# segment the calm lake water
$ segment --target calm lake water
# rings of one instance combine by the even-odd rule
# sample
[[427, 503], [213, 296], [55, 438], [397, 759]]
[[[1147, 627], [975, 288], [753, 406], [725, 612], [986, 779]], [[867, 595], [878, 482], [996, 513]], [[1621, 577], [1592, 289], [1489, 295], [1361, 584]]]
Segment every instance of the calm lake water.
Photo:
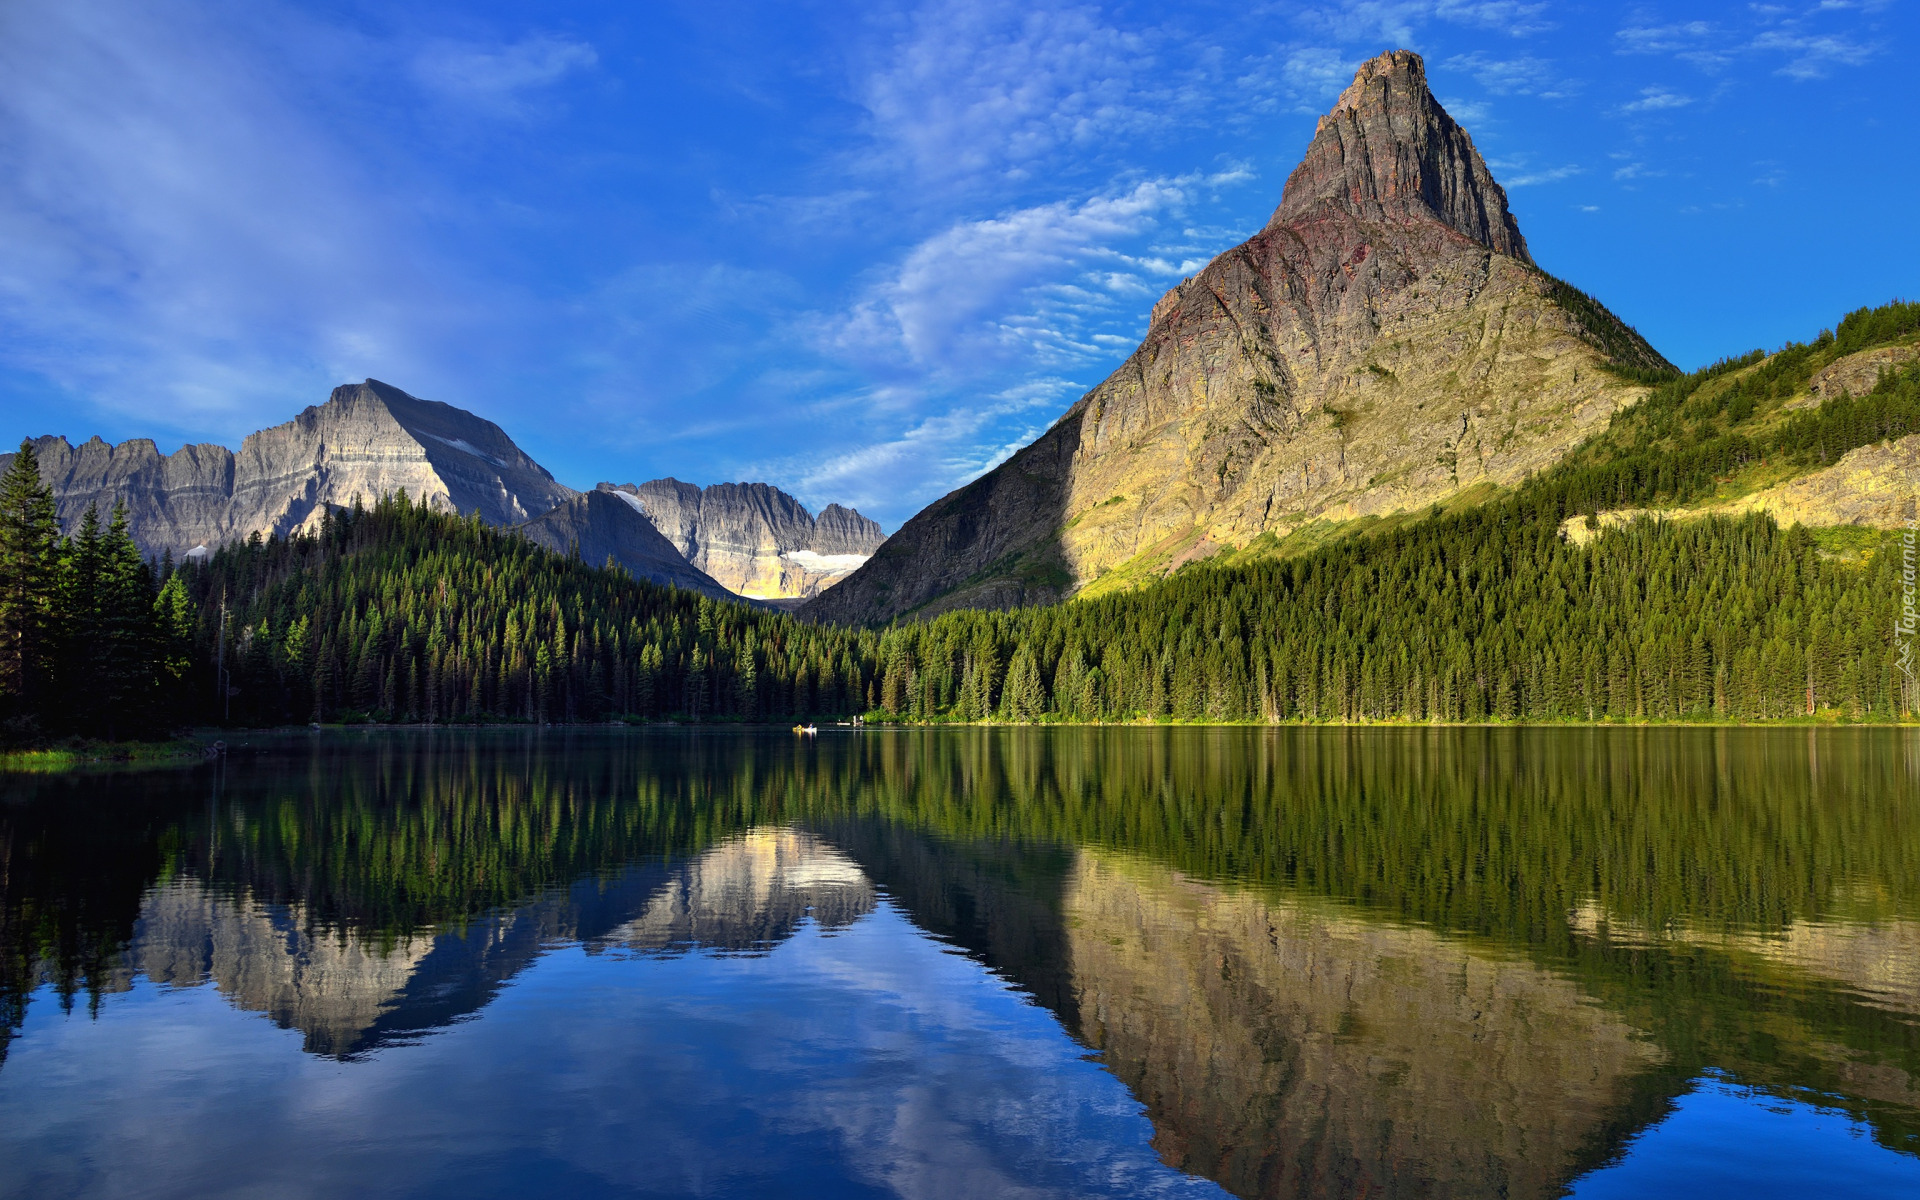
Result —
[[214, 767], [73, 779], [0, 778], [0, 1195], [21, 1196], [1555, 1197], [1920, 1195], [1920, 732], [1884, 730], [967, 730], [854, 732], [402, 731], [253, 737]]

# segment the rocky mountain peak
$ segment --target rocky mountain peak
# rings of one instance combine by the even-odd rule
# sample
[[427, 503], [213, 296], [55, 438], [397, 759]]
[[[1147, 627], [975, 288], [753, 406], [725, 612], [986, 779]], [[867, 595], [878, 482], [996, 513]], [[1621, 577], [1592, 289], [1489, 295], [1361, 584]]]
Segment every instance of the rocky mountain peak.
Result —
[[866, 623], [969, 607], [1011, 607], [1129, 588], [1225, 550], [1275, 553], [1297, 529], [1358, 530], [1367, 519], [1415, 511], [1483, 487], [1508, 487], [1552, 463], [1646, 391], [1609, 368], [1671, 369], [1656, 351], [1598, 302], [1537, 268], [1497, 183], [1469, 137], [1432, 96], [1419, 55], [1397, 50], [1366, 62], [1318, 128], [1269, 225], [1171, 289], [1154, 307], [1140, 348], [1025, 449], [906, 522], [866, 564], [804, 606], [810, 619]]
[[703, 488], [667, 477], [640, 484], [600, 483], [597, 490], [626, 498], [691, 563], [737, 594], [765, 600], [791, 600], [814, 596], [863, 564], [885, 538], [878, 524], [850, 509], [830, 504], [817, 518], [791, 495], [766, 483], [722, 483]]
[[1485, 247], [1532, 265], [1532, 260], [1505, 196], [1467, 134], [1445, 111], [1429, 89], [1421, 56], [1406, 50], [1392, 50], [1364, 63], [1330, 112], [1320, 118], [1315, 136], [1303, 160], [1289, 178], [1268, 229], [1306, 226], [1333, 209], [1364, 220], [1435, 220]]

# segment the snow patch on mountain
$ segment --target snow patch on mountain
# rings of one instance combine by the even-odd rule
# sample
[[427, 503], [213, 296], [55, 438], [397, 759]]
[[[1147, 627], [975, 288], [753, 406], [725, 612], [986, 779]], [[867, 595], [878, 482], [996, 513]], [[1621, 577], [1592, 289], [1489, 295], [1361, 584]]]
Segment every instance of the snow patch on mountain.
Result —
[[811, 550], [797, 550], [784, 553], [780, 557], [813, 572], [825, 574], [841, 574], [850, 573], [866, 563], [871, 556], [860, 554], [824, 555]]
[[463, 439], [455, 438], [448, 438], [426, 432], [425, 436], [501, 467], [505, 467], [509, 465], [503, 460], [488, 454]]

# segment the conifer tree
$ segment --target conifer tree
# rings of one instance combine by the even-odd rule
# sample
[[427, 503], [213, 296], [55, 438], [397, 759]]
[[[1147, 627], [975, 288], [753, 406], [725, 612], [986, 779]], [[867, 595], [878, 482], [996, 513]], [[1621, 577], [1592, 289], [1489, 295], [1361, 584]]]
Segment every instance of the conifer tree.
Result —
[[0, 718], [24, 731], [37, 722], [39, 710], [51, 697], [52, 604], [57, 565], [58, 529], [52, 492], [41, 479], [33, 442], [23, 440], [7, 472], [0, 479]]

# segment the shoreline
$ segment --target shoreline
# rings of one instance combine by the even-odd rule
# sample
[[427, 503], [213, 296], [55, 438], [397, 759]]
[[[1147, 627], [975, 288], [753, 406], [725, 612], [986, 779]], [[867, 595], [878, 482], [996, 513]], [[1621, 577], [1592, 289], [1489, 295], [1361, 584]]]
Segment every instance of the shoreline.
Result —
[[[1455, 728], [1575, 729], [1792, 728], [1920, 729], [1920, 717], [1900, 720], [1816, 716], [1751, 720], [1712, 718], [1681, 720], [1622, 719], [1610, 720], [1514, 720], [1458, 721], [1380, 719], [1353, 721], [1277, 721], [1150, 719], [1115, 721], [924, 721], [869, 719], [856, 724], [844, 721], [822, 723], [814, 718], [820, 732], [859, 730], [1099, 728], [1400, 729]], [[363, 722], [316, 725], [290, 725], [229, 729], [207, 728], [207, 736], [365, 730], [492, 730], [727, 729], [792, 731], [794, 718], [757, 721], [625, 721], [554, 723], [510, 722]]]
[[40, 774], [169, 768], [195, 765], [209, 760], [209, 743], [189, 737], [166, 741], [106, 742], [91, 740], [39, 749], [0, 751], [0, 773]]

